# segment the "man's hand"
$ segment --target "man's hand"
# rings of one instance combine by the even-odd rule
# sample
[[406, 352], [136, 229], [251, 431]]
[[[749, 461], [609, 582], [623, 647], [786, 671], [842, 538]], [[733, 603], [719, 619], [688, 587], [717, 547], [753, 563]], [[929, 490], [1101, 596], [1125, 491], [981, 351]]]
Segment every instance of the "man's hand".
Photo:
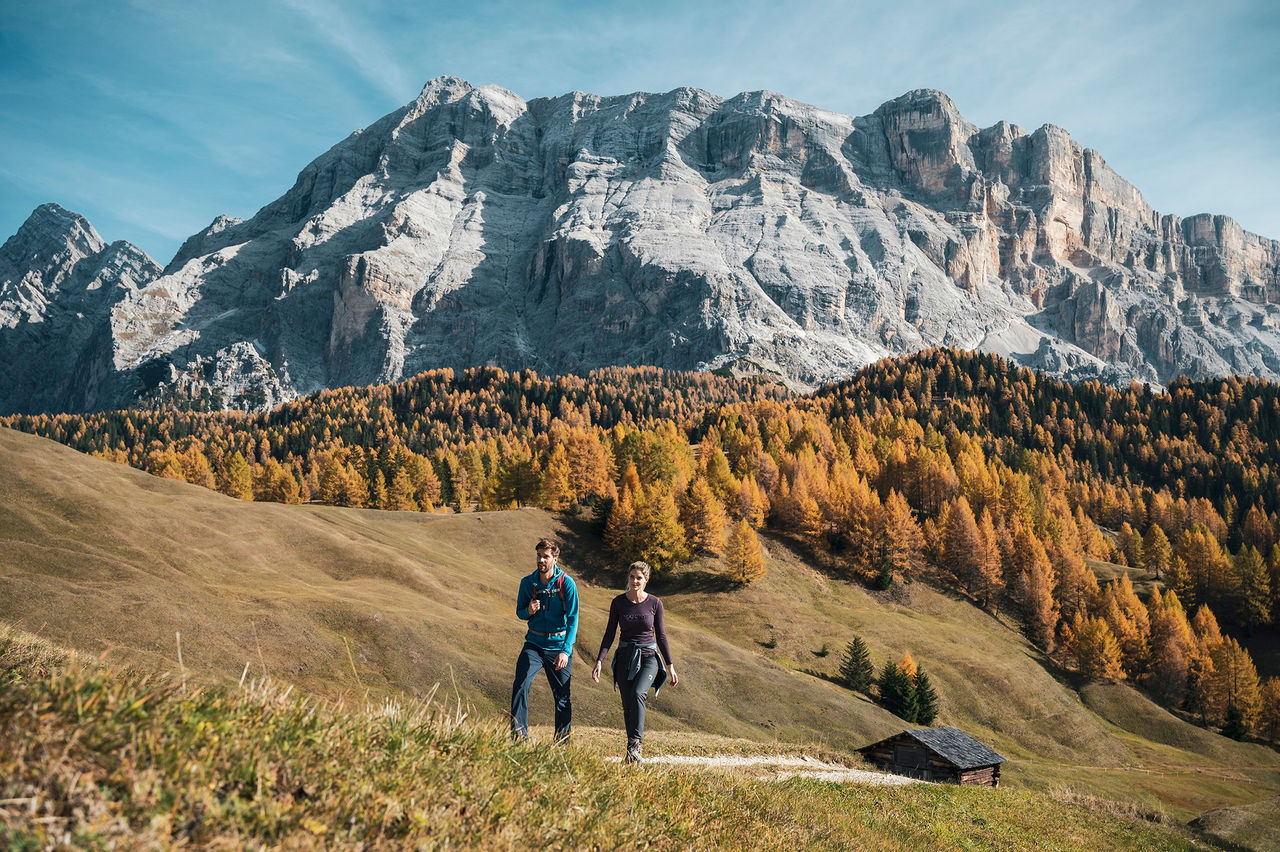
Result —
[[541, 608], [540, 599], [537, 597], [533, 597], [528, 607], [528, 613], [532, 615], [538, 612]]
[[564, 652], [560, 652], [557, 657], [554, 667], [558, 671], [563, 669], [569, 664], [569, 658], [568, 654]]
[[597, 661], [591, 673], [592, 682], [599, 683], [600, 676], [602, 668], [602, 661]]

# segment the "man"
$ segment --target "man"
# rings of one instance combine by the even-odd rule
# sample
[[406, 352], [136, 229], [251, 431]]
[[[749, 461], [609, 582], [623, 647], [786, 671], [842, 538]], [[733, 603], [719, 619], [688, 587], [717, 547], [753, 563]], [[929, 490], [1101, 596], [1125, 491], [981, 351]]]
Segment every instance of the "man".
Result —
[[579, 605], [575, 582], [558, 566], [559, 545], [548, 539], [542, 539], [535, 545], [537, 570], [521, 579], [516, 606], [517, 617], [528, 623], [524, 644], [517, 662], [511, 700], [512, 734], [518, 739], [525, 739], [528, 729], [528, 696], [530, 688], [539, 670], [545, 670], [555, 702], [555, 740], [561, 741], [569, 738], [571, 723], [570, 685], [573, 649], [578, 625]]

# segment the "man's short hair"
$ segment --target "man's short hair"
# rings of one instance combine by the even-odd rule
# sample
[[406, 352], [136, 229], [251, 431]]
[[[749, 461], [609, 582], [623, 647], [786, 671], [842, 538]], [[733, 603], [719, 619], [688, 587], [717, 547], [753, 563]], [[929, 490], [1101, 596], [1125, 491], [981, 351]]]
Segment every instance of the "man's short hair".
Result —
[[549, 550], [554, 555], [559, 555], [560, 551], [559, 545], [553, 540], [546, 538], [541, 538], [535, 546], [535, 551], [540, 552], [544, 550]]

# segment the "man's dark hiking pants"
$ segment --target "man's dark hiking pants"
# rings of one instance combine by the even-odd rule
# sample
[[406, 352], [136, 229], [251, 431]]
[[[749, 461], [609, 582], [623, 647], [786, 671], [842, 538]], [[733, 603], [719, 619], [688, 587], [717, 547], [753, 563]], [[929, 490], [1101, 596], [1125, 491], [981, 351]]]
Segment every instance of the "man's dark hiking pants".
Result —
[[545, 670], [555, 703], [555, 736], [557, 740], [568, 738], [570, 731], [572, 710], [570, 694], [570, 685], [573, 656], [569, 655], [569, 663], [564, 669], [556, 671], [554, 667], [560, 651], [545, 651], [526, 642], [517, 661], [511, 700], [511, 722], [513, 735], [520, 739], [528, 735], [528, 698], [530, 689], [539, 670]]

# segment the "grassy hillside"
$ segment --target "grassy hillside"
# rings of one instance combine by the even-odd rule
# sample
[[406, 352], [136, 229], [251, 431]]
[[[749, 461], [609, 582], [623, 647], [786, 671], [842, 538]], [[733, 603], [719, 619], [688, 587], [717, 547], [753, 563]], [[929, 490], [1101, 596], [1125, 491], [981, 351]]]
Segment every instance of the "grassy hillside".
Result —
[[[424, 696], [440, 683], [441, 694], [458, 696], [483, 719], [501, 719], [523, 630], [512, 609], [517, 579], [532, 568], [532, 542], [548, 532], [565, 542], [562, 560], [581, 578], [582, 616], [574, 722], [609, 750], [621, 720], [614, 692], [585, 678], [618, 577], [598, 556], [600, 546], [585, 526], [537, 510], [448, 516], [244, 502], [82, 455], [25, 434], [0, 429], [0, 620], [110, 661], [178, 672], [178, 632], [185, 672], [194, 679], [227, 683], [266, 675], [323, 697]], [[823, 575], [781, 541], [769, 540], [769, 575], [746, 590], [728, 591], [696, 565], [653, 586], [666, 601], [670, 633], [683, 681], [653, 702], [652, 738], [702, 732], [766, 743], [796, 743], [844, 752], [905, 727], [901, 721], [825, 679], [837, 670], [843, 647], [856, 632], [866, 638], [877, 666], [910, 650], [932, 678], [943, 701], [939, 724], [957, 724], [1011, 759], [1003, 775], [1007, 787], [1083, 791], [1186, 820], [1211, 809], [1250, 806], [1280, 794], [1280, 758], [1267, 748], [1233, 743], [1187, 724], [1123, 685], [1077, 687], [1057, 680], [1022, 635], [968, 603], [918, 584], [876, 594]], [[534, 693], [533, 721], [550, 722], [550, 698], [541, 686]]]
[[1019, 791], [922, 784], [888, 787], [797, 779], [773, 783], [734, 772], [713, 774], [652, 764], [638, 770], [601, 760], [591, 745], [513, 744], [500, 724], [474, 720], [435, 702], [340, 706], [294, 696], [263, 680], [242, 688], [185, 690], [177, 679], [102, 670], [20, 632], [0, 626], [0, 844], [12, 849], [196, 846], [202, 848], [593, 848], [854, 848], [884, 850], [935, 848], [1075, 850], [1082, 848], [1201, 849], [1190, 833], [1090, 799]]

